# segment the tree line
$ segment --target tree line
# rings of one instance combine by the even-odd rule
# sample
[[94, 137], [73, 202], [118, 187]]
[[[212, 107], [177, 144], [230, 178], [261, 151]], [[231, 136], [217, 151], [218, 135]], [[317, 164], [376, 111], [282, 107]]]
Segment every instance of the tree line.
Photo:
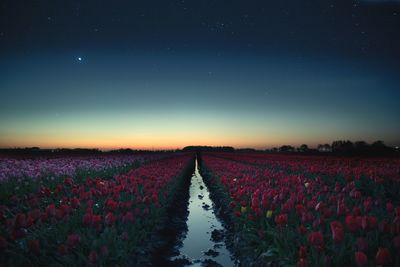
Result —
[[290, 145], [283, 145], [278, 148], [274, 148], [270, 151], [275, 152], [284, 152], [288, 153], [292, 152], [311, 153], [329, 153], [343, 155], [393, 155], [399, 153], [399, 147], [392, 147], [385, 145], [383, 141], [379, 140], [374, 142], [370, 144], [364, 141], [360, 141], [352, 142], [348, 140], [338, 140], [331, 143], [333, 144], [319, 144], [317, 148], [313, 149], [309, 148], [307, 144], [303, 144], [297, 148]]

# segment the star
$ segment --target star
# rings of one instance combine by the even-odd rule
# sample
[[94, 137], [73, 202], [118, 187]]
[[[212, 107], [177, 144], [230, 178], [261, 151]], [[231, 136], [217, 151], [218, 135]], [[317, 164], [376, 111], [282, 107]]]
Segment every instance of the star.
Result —
[[82, 61], [82, 57], [78, 57], [78, 59], [77, 57], [78, 61]]

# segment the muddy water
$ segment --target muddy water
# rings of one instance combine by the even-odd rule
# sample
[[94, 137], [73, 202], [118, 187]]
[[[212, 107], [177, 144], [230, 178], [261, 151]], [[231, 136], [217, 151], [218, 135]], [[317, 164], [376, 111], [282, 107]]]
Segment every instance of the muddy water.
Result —
[[188, 266], [204, 266], [206, 262], [211, 263], [213, 261], [223, 266], [236, 266], [230, 254], [225, 245], [223, 237], [224, 228], [219, 220], [215, 216], [213, 203], [210, 198], [208, 190], [198, 169], [197, 159], [196, 162], [196, 167], [191, 179], [189, 204], [188, 208], [189, 212], [187, 223], [188, 229], [186, 236], [183, 241], [183, 244], [179, 251], [181, 254], [173, 259], [188, 258], [193, 264]]

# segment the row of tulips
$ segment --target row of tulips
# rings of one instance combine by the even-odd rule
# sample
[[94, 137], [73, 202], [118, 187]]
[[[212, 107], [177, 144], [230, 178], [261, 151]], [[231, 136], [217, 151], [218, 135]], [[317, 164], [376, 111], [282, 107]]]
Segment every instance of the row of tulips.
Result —
[[36, 178], [66, 176], [74, 176], [77, 172], [84, 171], [102, 171], [108, 169], [129, 165], [135, 162], [142, 163], [149, 160], [164, 157], [166, 154], [157, 153], [159, 154], [111, 155], [104, 155], [77, 157], [46, 158], [26, 159], [4, 158], [0, 158], [0, 182], [10, 179], [21, 178], [27, 177], [32, 179]]
[[236, 153], [216, 153], [217, 156], [242, 162], [260, 165], [265, 165], [271, 168], [276, 168], [275, 167], [310, 173], [319, 175], [342, 176], [346, 179], [351, 180], [355, 178], [359, 179], [365, 177], [373, 180], [377, 182], [382, 182], [385, 180], [392, 180], [400, 182], [400, 159], [396, 158], [366, 158], [348, 157], [326, 156], [287, 155], [278, 154]]
[[7, 204], [10, 202], [15, 202], [15, 196], [24, 195], [37, 190], [42, 186], [53, 190], [67, 177], [73, 177], [77, 181], [83, 180], [87, 177], [111, 177], [116, 174], [126, 172], [131, 169], [147, 162], [171, 156], [173, 154], [167, 153], [152, 153], [148, 154], [122, 155], [107, 155], [79, 157], [46, 158], [26, 159], [11, 159], [4, 158], [0, 159], [0, 203]]
[[[231, 159], [224, 158], [219, 154], [205, 154], [202, 158], [203, 170], [212, 183], [221, 188], [225, 203], [225, 207], [231, 215], [237, 235], [248, 246], [241, 246], [241, 253], [253, 255], [253, 261], [269, 262], [276, 261], [281, 265], [316, 266], [400, 266], [400, 255], [396, 252], [400, 250], [400, 208], [399, 203], [380, 194], [370, 193], [385, 189], [378, 183], [372, 184], [356, 176], [343, 178], [339, 175], [321, 177], [317, 174], [285, 170], [287, 164], [275, 169], [237, 161], [244, 155], [230, 155]], [[365, 188], [370, 186], [377, 187], [376, 190]]]
[[193, 164], [193, 159], [191, 155], [180, 155], [173, 157], [154, 161], [109, 179], [97, 178], [88, 178], [78, 182], [72, 178], [66, 178], [52, 190], [45, 186], [40, 187], [37, 191], [18, 197], [7, 205], [0, 205], [0, 266], [39, 266], [43, 265], [68, 266], [80, 266], [84, 265], [97, 266], [127, 265], [135, 261], [134, 255], [140, 254], [143, 243], [163, 221], [174, 194], [179, 188], [184, 178], [191, 169]]

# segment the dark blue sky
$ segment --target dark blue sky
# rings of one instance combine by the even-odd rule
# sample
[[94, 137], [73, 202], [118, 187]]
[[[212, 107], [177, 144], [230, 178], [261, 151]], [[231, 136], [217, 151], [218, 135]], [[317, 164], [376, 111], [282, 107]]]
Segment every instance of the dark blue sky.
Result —
[[394, 1], [245, 1], [80, 1], [5, 1], [0, 3], [0, 146], [25, 146], [36, 145], [46, 147], [63, 146], [126, 147], [175, 147], [198, 144], [268, 147], [285, 143], [296, 145], [303, 143], [314, 145], [340, 139], [375, 141], [379, 138], [392, 145], [400, 145], [399, 105], [400, 89], [400, 1]]

